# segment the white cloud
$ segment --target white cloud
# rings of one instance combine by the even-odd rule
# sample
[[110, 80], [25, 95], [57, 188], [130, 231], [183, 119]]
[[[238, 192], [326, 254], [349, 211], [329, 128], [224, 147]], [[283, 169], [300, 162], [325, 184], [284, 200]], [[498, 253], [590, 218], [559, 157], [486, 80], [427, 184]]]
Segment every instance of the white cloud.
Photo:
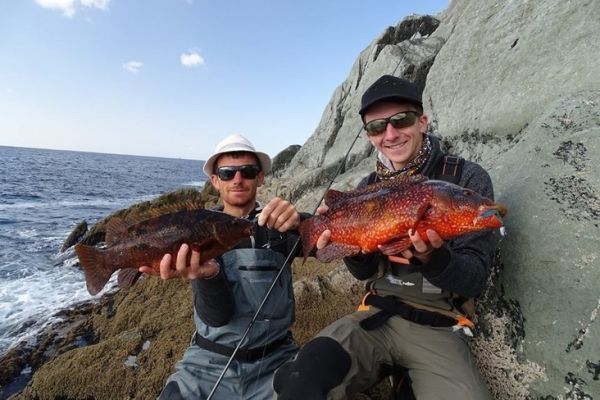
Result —
[[96, 8], [106, 11], [108, 10], [108, 6], [111, 0], [81, 0], [81, 4], [87, 7]]
[[139, 61], [131, 61], [127, 62], [122, 65], [124, 69], [130, 72], [135, 74], [139, 72], [143, 65], [143, 63]]
[[196, 67], [205, 65], [205, 62], [198, 52], [194, 51], [189, 51], [191, 52], [184, 53], [181, 55], [180, 60], [181, 60], [181, 64], [187, 67]]
[[74, 5], [75, 1], [73, 0], [36, 0], [36, 3], [42, 7], [52, 9], [57, 9], [63, 12], [63, 15], [67, 17], [71, 17], [74, 15], [75, 11]]
[[77, 4], [81, 3], [81, 5], [87, 7], [100, 9], [106, 11], [108, 10], [108, 6], [111, 0], [36, 0], [36, 3], [42, 7], [52, 9], [56, 9], [62, 11], [63, 15], [67, 17], [72, 17], [75, 13], [75, 8]]

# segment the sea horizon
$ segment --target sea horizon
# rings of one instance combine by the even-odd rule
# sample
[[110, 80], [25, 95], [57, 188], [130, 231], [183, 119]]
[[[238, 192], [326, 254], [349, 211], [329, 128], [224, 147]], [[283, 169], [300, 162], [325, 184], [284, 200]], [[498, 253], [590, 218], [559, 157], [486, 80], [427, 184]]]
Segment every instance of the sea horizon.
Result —
[[142, 157], [148, 158], [169, 159], [192, 161], [206, 162], [202, 159], [194, 159], [179, 157], [168, 156], [146, 155], [137, 154], [105, 152], [86, 150], [60, 149], [53, 148], [35, 147], [24, 146], [6, 145], [0, 144], [0, 148], [9, 148], [31, 150], [43, 150], [64, 152], [87, 153], [92, 154], [121, 156]]

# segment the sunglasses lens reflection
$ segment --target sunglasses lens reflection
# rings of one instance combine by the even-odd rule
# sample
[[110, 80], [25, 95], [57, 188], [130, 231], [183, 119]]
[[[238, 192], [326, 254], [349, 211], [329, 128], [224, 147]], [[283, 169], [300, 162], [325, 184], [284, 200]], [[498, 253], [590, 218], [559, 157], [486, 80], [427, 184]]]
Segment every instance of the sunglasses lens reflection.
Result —
[[373, 136], [378, 135], [385, 132], [388, 123], [390, 123], [394, 128], [398, 129], [408, 127], [413, 125], [419, 115], [417, 112], [411, 111], [401, 112], [393, 115], [387, 118], [378, 119], [371, 121], [364, 126], [366, 131], [369, 136]]
[[260, 171], [260, 167], [256, 165], [244, 165], [242, 166], [231, 166], [219, 167], [217, 170], [217, 175], [221, 181], [228, 181], [233, 179], [239, 170], [243, 179], [255, 179]]

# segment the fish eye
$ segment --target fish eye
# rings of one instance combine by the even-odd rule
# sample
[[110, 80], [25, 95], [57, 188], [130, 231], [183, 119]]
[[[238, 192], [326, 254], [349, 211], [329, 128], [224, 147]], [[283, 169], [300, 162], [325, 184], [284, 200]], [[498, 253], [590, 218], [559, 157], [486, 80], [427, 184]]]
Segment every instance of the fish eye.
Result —
[[472, 192], [468, 190], [463, 190], [463, 195], [467, 196], [471, 196], [472, 194]]

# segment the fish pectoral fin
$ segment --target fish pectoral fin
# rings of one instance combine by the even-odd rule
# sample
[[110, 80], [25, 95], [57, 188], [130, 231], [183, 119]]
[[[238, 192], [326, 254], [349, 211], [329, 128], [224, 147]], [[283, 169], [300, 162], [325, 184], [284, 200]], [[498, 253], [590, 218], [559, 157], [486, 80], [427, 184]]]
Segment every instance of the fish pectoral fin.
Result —
[[117, 280], [119, 288], [127, 289], [131, 287], [139, 278], [143, 274], [137, 270], [139, 269], [133, 268], [124, 268], [118, 271]]
[[379, 249], [383, 254], [388, 255], [394, 255], [398, 254], [412, 246], [412, 242], [408, 236], [401, 239], [391, 241], [384, 244], [379, 245]]
[[423, 204], [417, 209], [414, 223], [411, 229], [413, 233], [417, 231], [417, 227], [425, 218], [426, 214], [429, 210], [432, 207], [428, 204]]
[[359, 246], [339, 243], [331, 243], [326, 246], [322, 249], [317, 250], [316, 257], [319, 261], [327, 263], [340, 258], [357, 254], [361, 250]]

